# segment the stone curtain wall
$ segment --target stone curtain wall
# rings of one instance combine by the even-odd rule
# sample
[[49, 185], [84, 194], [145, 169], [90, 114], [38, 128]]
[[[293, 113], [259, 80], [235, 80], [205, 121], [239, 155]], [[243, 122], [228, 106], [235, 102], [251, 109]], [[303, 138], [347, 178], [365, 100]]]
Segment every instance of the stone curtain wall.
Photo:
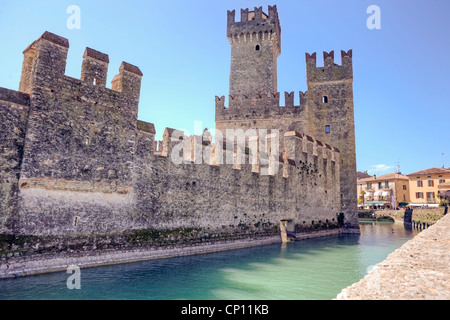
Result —
[[4, 233], [8, 230], [14, 230], [16, 227], [16, 222], [18, 207], [18, 181], [23, 153], [27, 121], [29, 109], [29, 96], [28, 94], [2, 88], [0, 88], [0, 119], [1, 123], [0, 130], [0, 233]]
[[[315, 228], [314, 224], [337, 225], [337, 215], [340, 211], [339, 194], [339, 170], [332, 159], [332, 152], [328, 149], [319, 155], [314, 156], [312, 150], [313, 144], [310, 145], [310, 154], [301, 151], [302, 140], [298, 137], [293, 137], [300, 142], [297, 151], [301, 154], [296, 160], [292, 159], [289, 164], [279, 163], [279, 171], [274, 175], [263, 175], [252, 171], [252, 166], [247, 158], [246, 163], [238, 170], [232, 165], [215, 165], [190, 163], [175, 165], [168, 156], [153, 155], [146, 167], [149, 169], [141, 171], [137, 177], [135, 189], [137, 203], [135, 216], [140, 225], [153, 228], [202, 228], [206, 230], [221, 230], [233, 233], [249, 230], [256, 232], [277, 232], [280, 220], [291, 219], [301, 228]], [[324, 154], [328, 157], [329, 162], [323, 161]]]

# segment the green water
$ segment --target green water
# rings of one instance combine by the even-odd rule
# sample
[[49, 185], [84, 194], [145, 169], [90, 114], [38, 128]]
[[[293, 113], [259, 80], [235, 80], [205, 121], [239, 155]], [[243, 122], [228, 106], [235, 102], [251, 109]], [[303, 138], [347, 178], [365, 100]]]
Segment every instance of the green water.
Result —
[[0, 299], [131, 299], [173, 300], [178, 299], [230, 300], [247, 299], [282, 300], [297, 299], [333, 299], [344, 288], [356, 282], [366, 274], [372, 265], [382, 261], [393, 251], [415, 235], [417, 231], [405, 230], [402, 224], [381, 224], [361, 224], [361, 234], [328, 237], [281, 244], [270, 245], [203, 255], [165, 259], [81, 269], [80, 277], [81, 289], [68, 289], [66, 283], [69, 274], [63, 272], [0, 280]]

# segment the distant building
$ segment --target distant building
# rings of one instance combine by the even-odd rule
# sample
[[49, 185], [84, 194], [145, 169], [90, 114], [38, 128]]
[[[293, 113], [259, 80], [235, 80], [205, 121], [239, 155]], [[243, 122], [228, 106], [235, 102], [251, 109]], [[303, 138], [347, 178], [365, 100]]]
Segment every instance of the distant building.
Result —
[[450, 198], [450, 181], [446, 181], [438, 185], [438, 192], [442, 195], [448, 195], [446, 196]]
[[450, 203], [450, 181], [448, 181], [438, 185], [438, 191], [439, 197], [443, 204], [447, 205], [447, 207]]
[[358, 202], [359, 207], [370, 208], [395, 208], [406, 205], [410, 202], [409, 183], [409, 179], [407, 176], [397, 173], [391, 173], [385, 175], [359, 179], [357, 181]]
[[410, 183], [410, 190], [411, 206], [438, 206], [440, 201], [439, 196], [439, 191], [446, 191], [447, 182], [450, 182], [450, 170], [442, 168], [431, 168], [428, 169], [409, 174], [408, 175]]
[[368, 178], [373, 177], [368, 174], [368, 171], [364, 171], [364, 172], [357, 171], [357, 177], [358, 181], [360, 179]]

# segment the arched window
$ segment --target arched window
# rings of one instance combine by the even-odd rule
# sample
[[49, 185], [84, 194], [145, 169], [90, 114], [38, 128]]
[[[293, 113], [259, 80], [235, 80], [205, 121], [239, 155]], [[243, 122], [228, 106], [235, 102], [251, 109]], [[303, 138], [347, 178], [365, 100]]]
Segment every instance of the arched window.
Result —
[[327, 96], [323, 96], [322, 99], [322, 103], [328, 103], [328, 97]]
[[256, 44], [255, 51], [259, 51], [260, 49], [260, 45], [258, 44], [257, 46]]

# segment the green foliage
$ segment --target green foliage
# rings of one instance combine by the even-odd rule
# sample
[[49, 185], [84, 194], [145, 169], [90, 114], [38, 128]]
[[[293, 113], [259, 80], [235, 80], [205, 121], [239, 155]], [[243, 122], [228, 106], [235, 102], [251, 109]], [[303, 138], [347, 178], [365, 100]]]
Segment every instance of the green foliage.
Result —
[[168, 242], [177, 242], [195, 239], [202, 230], [199, 228], [177, 228], [173, 229], [147, 229], [133, 230], [124, 232], [125, 242], [133, 244], [150, 244], [154, 243], [158, 244]]
[[18, 248], [22, 247], [27, 244], [30, 244], [39, 242], [39, 237], [35, 236], [18, 235], [8, 234], [0, 234], [0, 255], [17, 252], [22, 251], [18, 249]]

